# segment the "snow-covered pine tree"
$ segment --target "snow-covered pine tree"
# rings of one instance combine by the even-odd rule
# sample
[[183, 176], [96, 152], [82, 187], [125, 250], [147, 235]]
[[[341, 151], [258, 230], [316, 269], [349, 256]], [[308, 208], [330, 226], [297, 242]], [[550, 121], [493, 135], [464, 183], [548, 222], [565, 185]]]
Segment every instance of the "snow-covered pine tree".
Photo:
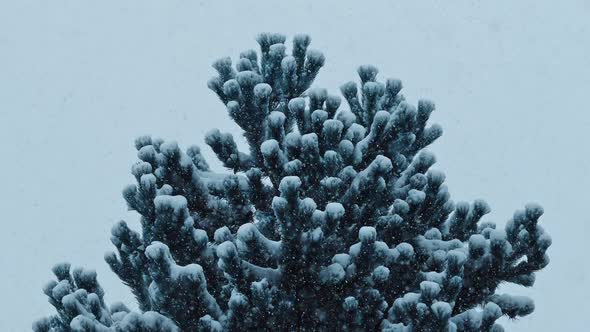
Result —
[[241, 53], [234, 66], [229, 58], [218, 59], [213, 66], [219, 74], [207, 83], [225, 105], [232, 119], [241, 127], [250, 151], [240, 152], [231, 134], [213, 130], [207, 134], [206, 141], [229, 171], [227, 175], [213, 173], [196, 145], [183, 152], [176, 143], [146, 136], [136, 139], [139, 161], [131, 169], [138, 183], [126, 187], [122, 193], [130, 208], [140, 213], [142, 229], [137, 233], [122, 221], [113, 226], [111, 239], [118, 252], [105, 255], [106, 261], [137, 298], [139, 310], [134, 312], [119, 302], [108, 307], [94, 270], [70, 269], [70, 264], [58, 264], [52, 269], [57, 279], [43, 288], [58, 314], [32, 324], [34, 331], [375, 331], [503, 331], [495, 321], [503, 315], [513, 318], [531, 313], [535, 307], [529, 298], [495, 293], [499, 283], [508, 282], [531, 287], [535, 280], [535, 273], [549, 263], [546, 251], [552, 240], [537, 223], [544, 210], [533, 203], [516, 212], [503, 229], [481, 218], [490, 211], [484, 200], [452, 203], [442, 172], [432, 169], [436, 157], [424, 149], [443, 133], [438, 125], [426, 126], [435, 104], [421, 99], [416, 108], [403, 100], [400, 80], [377, 81], [377, 68], [363, 65], [358, 70], [360, 85], [350, 81], [339, 88], [349, 107], [341, 107], [341, 98], [310, 86], [325, 61], [321, 52], [309, 49], [310, 39], [307, 35], [295, 35], [289, 55], [283, 35], [266, 33], [259, 35], [260, 54], [252, 50]]

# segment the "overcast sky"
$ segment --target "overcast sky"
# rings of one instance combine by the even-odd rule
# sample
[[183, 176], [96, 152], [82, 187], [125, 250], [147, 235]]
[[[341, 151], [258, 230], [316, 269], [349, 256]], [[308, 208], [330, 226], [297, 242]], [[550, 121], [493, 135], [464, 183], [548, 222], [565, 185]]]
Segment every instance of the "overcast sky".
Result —
[[[96, 269], [110, 301], [121, 300], [132, 303], [132, 297], [103, 261], [104, 252], [111, 249], [109, 227], [122, 218], [137, 226], [137, 215], [127, 212], [120, 190], [133, 180], [128, 171], [136, 158], [132, 140], [143, 133], [176, 140], [183, 147], [196, 143], [204, 147], [203, 136], [210, 127], [239, 133], [226, 115], [224, 107], [205, 86], [213, 71], [209, 65], [217, 58], [228, 55], [235, 59], [241, 50], [257, 47], [253, 37], [260, 31], [277, 31], [289, 36], [302, 32], [312, 35], [312, 47], [323, 51], [328, 59], [315, 84], [336, 93], [340, 84], [354, 78], [357, 65], [371, 63], [381, 69], [380, 78], [395, 77], [403, 80], [405, 97], [412, 103], [425, 96], [438, 103], [433, 119], [444, 127], [445, 135], [430, 149], [438, 156], [437, 168], [445, 171], [454, 201], [486, 198], [494, 211], [488, 218], [502, 224], [527, 202], [539, 202], [546, 209], [541, 223], [553, 237], [550, 266], [537, 275], [537, 282], [532, 289], [510, 288], [509, 292], [533, 296], [537, 309], [532, 315], [504, 325], [511, 331], [584, 331], [590, 323], [590, 259], [588, 255], [590, 189], [590, 118], [586, 100], [590, 92], [590, 1], [233, 1], [36, 1], [14, 0], [0, 3], [0, 141], [3, 145], [0, 172], [0, 235], [0, 331], [28, 331], [32, 320], [54, 312], [40, 289], [51, 277], [52, 264], [65, 260]], [[203, 148], [212, 165], [219, 167], [208, 148]]]

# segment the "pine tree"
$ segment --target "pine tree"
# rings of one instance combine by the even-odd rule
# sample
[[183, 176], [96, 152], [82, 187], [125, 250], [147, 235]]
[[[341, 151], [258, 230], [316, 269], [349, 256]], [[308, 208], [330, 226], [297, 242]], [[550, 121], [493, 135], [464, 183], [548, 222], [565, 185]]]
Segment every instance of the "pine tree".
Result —
[[310, 39], [307, 35], [295, 35], [289, 55], [283, 34], [259, 34], [260, 53], [250, 50], [241, 53], [235, 65], [226, 57], [212, 64], [219, 74], [207, 83], [225, 105], [231, 118], [240, 126], [250, 151], [239, 151], [232, 135], [215, 129], [206, 135], [206, 142], [229, 171], [224, 174], [213, 173], [198, 147], [192, 145], [184, 153], [175, 142], [145, 136], [135, 140], [139, 161], [131, 168], [137, 183], [122, 190], [129, 207], [141, 215], [141, 232], [130, 229], [123, 220], [113, 227], [111, 240], [118, 252], [105, 255], [106, 262], [134, 294], [140, 311], [132, 311], [119, 302], [108, 307], [94, 270], [70, 269], [70, 264], [58, 264], [52, 269], [57, 279], [43, 288], [58, 314], [32, 324], [35, 331], [375, 331], [503, 331], [496, 320], [503, 315], [513, 318], [530, 314], [535, 307], [529, 298], [495, 293], [503, 281], [532, 287], [536, 272], [549, 263], [546, 251], [552, 240], [537, 223], [544, 210], [538, 205], [528, 204], [501, 228], [481, 218], [491, 210], [482, 199], [472, 203], [451, 201], [443, 173], [430, 167], [436, 162], [433, 154], [424, 149], [443, 134], [440, 125], [426, 125], [435, 104], [421, 99], [415, 107], [406, 102], [400, 92], [403, 83], [395, 79], [378, 82], [376, 68], [368, 65], [357, 68], [361, 83], [349, 82], [339, 88], [349, 107], [341, 107], [341, 97], [310, 86], [326, 60], [321, 52], [309, 49]]

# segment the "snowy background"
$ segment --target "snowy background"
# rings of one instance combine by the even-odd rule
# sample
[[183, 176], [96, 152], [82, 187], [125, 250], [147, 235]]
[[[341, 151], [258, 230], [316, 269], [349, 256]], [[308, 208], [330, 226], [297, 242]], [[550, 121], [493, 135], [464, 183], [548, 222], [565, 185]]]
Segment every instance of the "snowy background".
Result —
[[228, 54], [235, 59], [241, 50], [258, 47], [253, 38], [259, 32], [308, 33], [313, 37], [312, 47], [323, 51], [328, 59], [315, 84], [336, 92], [340, 84], [356, 77], [356, 66], [371, 62], [381, 70], [381, 76], [403, 79], [405, 97], [414, 104], [421, 96], [433, 99], [438, 104], [433, 119], [445, 128], [445, 133], [432, 148], [438, 158], [437, 168], [445, 171], [454, 201], [485, 198], [494, 210], [489, 218], [502, 223], [531, 200], [543, 204], [546, 213], [540, 221], [553, 237], [550, 266], [539, 274], [533, 289], [508, 289], [534, 298], [537, 310], [530, 316], [505, 324], [508, 331], [584, 331], [590, 323], [590, 260], [588, 256], [590, 185], [590, 116], [586, 101], [590, 90], [590, 1], [427, 1], [413, 2], [385, 1], [231, 1], [97, 1], [2, 1], [0, 5], [0, 140], [2, 147], [0, 206], [1, 237], [0, 246], [0, 331], [28, 331], [33, 320], [53, 312], [40, 288], [51, 276], [52, 264], [65, 260], [97, 269], [109, 301], [122, 300], [131, 303], [133, 298], [103, 261], [103, 253], [110, 248], [109, 229], [120, 218], [137, 225], [137, 216], [127, 212], [120, 190], [133, 180], [128, 170], [136, 158], [132, 140], [141, 133], [177, 140], [182, 147], [200, 143], [212, 165], [220, 169], [202, 139], [207, 130], [214, 127], [238, 133], [216, 96], [206, 88], [206, 80], [213, 75], [212, 60]]

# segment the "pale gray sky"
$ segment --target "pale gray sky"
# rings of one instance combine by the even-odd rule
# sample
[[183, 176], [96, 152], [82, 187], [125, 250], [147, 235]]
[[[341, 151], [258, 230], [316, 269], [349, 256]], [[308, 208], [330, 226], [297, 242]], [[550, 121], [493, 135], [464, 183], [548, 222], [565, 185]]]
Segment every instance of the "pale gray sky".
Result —
[[[589, 114], [586, 101], [590, 88], [590, 1], [569, 1], [216, 1], [13, 1], [0, 3], [0, 142], [4, 142], [0, 181], [4, 188], [0, 194], [2, 237], [0, 244], [0, 331], [28, 331], [33, 320], [53, 312], [40, 288], [51, 277], [50, 266], [62, 260], [97, 269], [109, 301], [122, 300], [131, 303], [133, 298], [102, 260], [104, 251], [110, 250], [109, 229], [121, 217], [136, 225], [137, 216], [127, 212], [119, 191], [133, 180], [128, 171], [135, 160], [133, 138], [145, 133], [176, 140], [184, 147], [194, 143], [204, 146], [203, 134], [212, 127], [239, 132], [226, 115], [224, 107], [206, 87], [206, 81], [213, 73], [209, 63], [221, 56], [237, 57], [241, 50], [257, 47], [253, 37], [259, 32], [308, 33], [313, 37], [312, 47], [323, 50], [328, 59], [315, 84], [336, 92], [340, 84], [355, 77], [356, 66], [370, 62], [381, 69], [381, 76], [402, 78], [407, 99], [413, 103], [423, 96], [435, 100], [438, 107], [433, 118], [445, 128], [445, 134], [433, 147], [455, 200], [486, 199], [494, 209], [490, 217], [501, 224], [528, 201], [541, 202], [546, 212], [541, 222], [553, 237], [550, 266], [539, 274], [534, 289], [508, 289], [534, 298], [537, 310], [530, 316], [505, 325], [508, 331], [584, 331], [590, 323], [590, 264], [586, 242], [590, 234], [590, 183]], [[209, 161], [214, 159], [209, 149], [205, 148]]]

